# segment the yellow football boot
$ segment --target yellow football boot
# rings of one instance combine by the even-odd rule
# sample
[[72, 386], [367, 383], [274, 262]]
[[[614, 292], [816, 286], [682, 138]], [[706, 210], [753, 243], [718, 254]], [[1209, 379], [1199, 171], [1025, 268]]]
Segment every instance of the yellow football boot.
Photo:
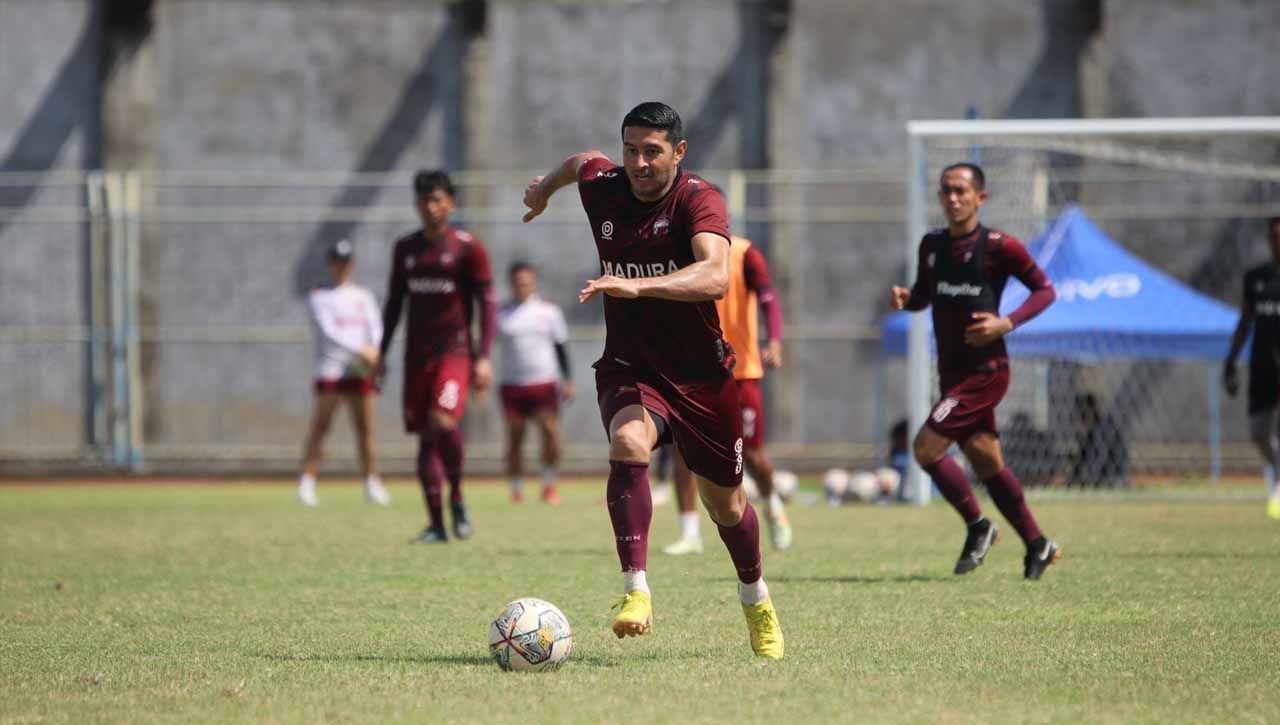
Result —
[[652, 608], [650, 595], [641, 591], [633, 591], [628, 593], [614, 605], [613, 609], [620, 609], [612, 625], [612, 631], [619, 638], [649, 634], [652, 629]]
[[784, 637], [774, 608], [769, 598], [756, 605], [742, 604], [748, 625], [752, 650], [757, 656], [773, 659], [782, 659], [784, 655]]
[[1272, 497], [1268, 499], [1267, 514], [1270, 518], [1280, 520], [1280, 498]]

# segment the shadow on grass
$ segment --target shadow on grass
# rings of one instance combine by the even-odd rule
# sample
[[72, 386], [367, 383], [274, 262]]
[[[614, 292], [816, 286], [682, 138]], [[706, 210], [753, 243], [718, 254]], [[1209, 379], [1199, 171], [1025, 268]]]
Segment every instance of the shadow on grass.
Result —
[[935, 575], [914, 574], [894, 576], [807, 576], [767, 576], [767, 581], [771, 583], [809, 583], [832, 584], [865, 584], [870, 585], [881, 584], [926, 583], [957, 583], [961, 578], [954, 575]]
[[[304, 662], [357, 663], [362, 662], [391, 663], [438, 664], [468, 667], [495, 667], [493, 659], [487, 656], [470, 653], [463, 654], [453, 653], [416, 656], [361, 654], [338, 655], [318, 654], [303, 655], [259, 653], [251, 656], [261, 659], [278, 662]], [[618, 657], [593, 652], [572, 654], [570, 662], [580, 666], [611, 667], [619, 665]], [[658, 655], [651, 659], [670, 659], [669, 655]]]

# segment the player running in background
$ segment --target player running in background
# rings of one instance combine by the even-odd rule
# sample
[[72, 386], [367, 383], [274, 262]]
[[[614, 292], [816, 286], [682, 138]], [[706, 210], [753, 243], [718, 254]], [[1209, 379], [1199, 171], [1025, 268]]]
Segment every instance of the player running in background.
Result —
[[575, 394], [567, 348], [568, 333], [564, 315], [558, 306], [541, 298], [537, 293], [537, 271], [526, 262], [516, 262], [510, 267], [508, 276], [513, 299], [498, 310], [497, 329], [501, 352], [499, 381], [501, 402], [508, 433], [507, 468], [510, 481], [512, 502], [520, 503], [523, 499], [522, 475], [523, 469], [522, 445], [526, 424], [530, 419], [535, 420], [541, 433], [542, 453], [542, 500], [555, 506], [560, 500], [556, 486], [561, 447], [559, 408], [561, 398], [571, 401]]
[[623, 166], [618, 166], [597, 150], [571, 155], [546, 176], [534, 178], [525, 191], [526, 223], [540, 214], [556, 190], [577, 182], [601, 261], [602, 276], [588, 281], [578, 297], [582, 304], [602, 295], [607, 336], [602, 357], [595, 364], [598, 402], [610, 443], [610, 469], [606, 497], [624, 580], [620, 611], [611, 627], [618, 637], [648, 634], [652, 623], [651, 595], [646, 579], [648, 536], [653, 511], [647, 470], [652, 449], [670, 438], [698, 479], [699, 493], [728, 550], [739, 579], [738, 592], [748, 624], [752, 650], [760, 657], [781, 658], [784, 648], [782, 633], [762, 575], [758, 517], [742, 491], [742, 421], [737, 389], [731, 374], [735, 355], [722, 336], [714, 302], [728, 291], [730, 249], [727, 214], [720, 193], [704, 180], [679, 168], [687, 148], [679, 115], [664, 103], [646, 102], [630, 111], [622, 122]]
[[[764, 407], [760, 383], [765, 367], [778, 368], [782, 363], [782, 317], [765, 258], [749, 240], [735, 236], [731, 238], [729, 267], [730, 279], [727, 295], [715, 302], [723, 334], [736, 353], [737, 361], [733, 371], [741, 403], [744, 447], [743, 456], [746, 471], [756, 482], [764, 506], [772, 543], [777, 550], [786, 550], [792, 543], [792, 531], [780, 497], [773, 488], [773, 464], [764, 451]], [[688, 468], [677, 459], [675, 481], [681, 537], [663, 549], [665, 553], [673, 555], [701, 553], [703, 549], [697, 507], [696, 488]], [[763, 308], [768, 342], [762, 351], [759, 338], [758, 308]]]
[[[422, 228], [398, 240], [393, 247], [388, 295], [382, 315], [386, 331], [380, 348], [383, 360], [407, 297], [407, 329], [404, 357], [403, 416], [406, 431], [419, 435], [417, 471], [428, 511], [428, 523], [414, 543], [447, 542], [442, 510], [442, 481], [448, 478], [454, 536], [466, 540], [473, 531], [462, 497], [463, 438], [460, 426], [469, 385], [482, 393], [491, 382], [492, 372], [489, 355], [495, 329], [495, 313], [488, 256], [480, 240], [448, 223], [455, 206], [455, 189], [443, 171], [422, 171], [415, 176], [413, 186]], [[480, 333], [478, 342], [472, 336], [473, 303], [480, 308]]]
[[1280, 488], [1276, 482], [1279, 450], [1277, 439], [1277, 404], [1280, 397], [1280, 216], [1268, 220], [1268, 239], [1271, 261], [1248, 270], [1244, 276], [1243, 304], [1241, 313], [1223, 369], [1223, 381], [1229, 395], [1235, 396], [1239, 388], [1236, 360], [1252, 328], [1253, 340], [1249, 364], [1248, 409], [1251, 436], [1267, 465], [1267, 484], [1269, 491], [1267, 514], [1274, 519], [1280, 519]]
[[327, 266], [331, 284], [314, 290], [309, 294], [308, 303], [316, 338], [315, 406], [306, 439], [304, 459], [296, 497], [302, 504], [313, 507], [318, 505], [315, 487], [324, 441], [334, 412], [340, 403], [346, 402], [352, 417], [364, 482], [366, 500], [370, 503], [387, 506], [391, 500], [377, 473], [372, 442], [372, 424], [377, 390], [373, 380], [373, 373], [378, 363], [383, 327], [375, 297], [369, 290], [350, 281], [354, 248], [351, 242], [342, 239], [327, 251]]
[[[1019, 479], [1004, 465], [994, 411], [1008, 389], [1010, 371], [1004, 336], [1043, 311], [1056, 298], [1052, 285], [1015, 237], [979, 224], [978, 213], [987, 198], [983, 169], [971, 163], [949, 165], [941, 174], [938, 197], [949, 226], [926, 235], [919, 245], [917, 278], [911, 289], [893, 286], [890, 297], [893, 308], [920, 311], [931, 304], [942, 396], [915, 437], [913, 451], [916, 459], [968, 526], [968, 534], [954, 572], [961, 575], [979, 567], [997, 536], [996, 527], [984, 516], [963, 470], [946, 452], [952, 443], [958, 443], [1004, 517], [1011, 523], [1025, 544], [1024, 577], [1035, 581], [1060, 555], [1059, 547], [1043, 535], [1026, 503]], [[998, 315], [998, 306], [1008, 277], [1015, 276], [1032, 292], [1025, 302], [1005, 318]]]

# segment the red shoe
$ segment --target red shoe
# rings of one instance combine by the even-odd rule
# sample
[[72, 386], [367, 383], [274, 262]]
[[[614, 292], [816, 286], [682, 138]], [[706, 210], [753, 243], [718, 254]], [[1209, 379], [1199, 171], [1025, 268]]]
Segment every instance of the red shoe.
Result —
[[555, 487], [544, 487], [542, 490], [542, 499], [544, 503], [555, 506], [561, 503], [560, 495]]

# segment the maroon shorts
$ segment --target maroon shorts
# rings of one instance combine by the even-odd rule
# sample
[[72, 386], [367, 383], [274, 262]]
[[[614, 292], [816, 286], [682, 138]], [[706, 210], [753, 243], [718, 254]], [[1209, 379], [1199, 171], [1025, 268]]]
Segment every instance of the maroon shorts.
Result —
[[418, 432], [426, 429], [426, 422], [433, 407], [460, 419], [464, 411], [472, 364], [470, 357], [466, 355], [448, 355], [426, 360], [418, 364], [406, 364], [402, 401], [404, 425], [407, 432]]
[[954, 377], [949, 376], [942, 379], [942, 397], [933, 407], [925, 424], [935, 432], [958, 443], [963, 443], [978, 432], [987, 432], [998, 436], [995, 415], [995, 408], [1003, 398], [1009, 386], [1010, 376], [1008, 368], [987, 372], [976, 372]]
[[718, 485], [732, 488], [741, 484], [743, 470], [742, 453], [743, 448], [742, 419], [737, 386], [731, 377], [704, 381], [675, 383], [655, 374], [644, 374], [633, 369], [597, 362], [596, 375], [598, 402], [606, 434], [613, 416], [629, 405], [640, 405], [666, 422], [666, 431], [657, 444], [673, 442], [692, 472]]
[[367, 378], [344, 378], [337, 380], [329, 380], [317, 379], [314, 383], [314, 389], [316, 393], [331, 393], [350, 394], [370, 395], [378, 393], [378, 388], [374, 380]]
[[764, 443], [764, 410], [762, 393], [759, 379], [740, 379], [736, 381], [741, 407], [744, 444], [747, 449], [757, 450], [762, 448]]
[[500, 389], [500, 397], [504, 413], [508, 417], [532, 417], [545, 412], [555, 413], [559, 411], [560, 389], [558, 382], [550, 382], [530, 385], [503, 385]]

